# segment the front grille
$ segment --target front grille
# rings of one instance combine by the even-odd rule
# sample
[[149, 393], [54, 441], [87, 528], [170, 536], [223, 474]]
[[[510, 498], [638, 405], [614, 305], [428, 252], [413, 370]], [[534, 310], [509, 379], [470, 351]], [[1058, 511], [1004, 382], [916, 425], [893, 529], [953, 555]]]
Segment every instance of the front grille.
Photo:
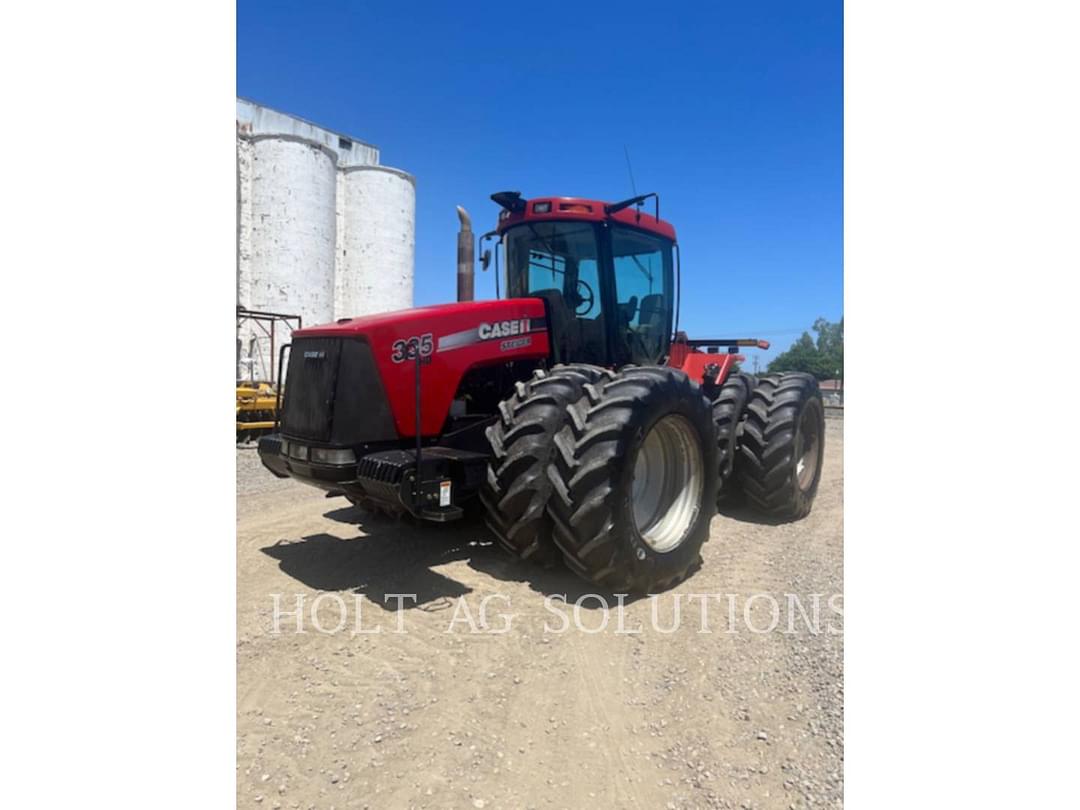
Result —
[[329, 441], [336, 379], [342, 340], [334, 338], [307, 338], [294, 340], [291, 348], [285, 388], [285, 399], [283, 407], [282, 429], [285, 434], [317, 441]]
[[287, 436], [340, 445], [349, 445], [397, 439], [388, 401], [369, 344], [360, 338], [298, 338], [293, 341], [286, 380], [282, 418], [282, 432]]

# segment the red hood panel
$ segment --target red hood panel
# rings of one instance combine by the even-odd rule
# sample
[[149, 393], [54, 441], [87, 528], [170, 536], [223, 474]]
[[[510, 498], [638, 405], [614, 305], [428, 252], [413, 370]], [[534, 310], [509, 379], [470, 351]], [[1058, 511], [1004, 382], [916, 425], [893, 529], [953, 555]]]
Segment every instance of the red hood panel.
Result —
[[415, 361], [405, 358], [406, 342], [414, 337], [420, 342], [423, 361], [421, 367], [421, 419], [423, 436], [434, 436], [441, 432], [452, 401], [463, 376], [474, 367], [548, 356], [550, 349], [543, 301], [535, 297], [447, 304], [365, 316], [297, 330], [292, 333], [293, 338], [363, 336], [371, 346], [399, 435], [415, 436]]
[[534, 313], [539, 309], [539, 317], [543, 317], [543, 302], [539, 299], [505, 299], [454, 303], [386, 312], [342, 320], [337, 322], [309, 327], [292, 332], [295, 337], [316, 336], [343, 336], [350, 333], [370, 334], [388, 327], [397, 331], [403, 324], [414, 323], [455, 321], [459, 319], [504, 319], [516, 311]]

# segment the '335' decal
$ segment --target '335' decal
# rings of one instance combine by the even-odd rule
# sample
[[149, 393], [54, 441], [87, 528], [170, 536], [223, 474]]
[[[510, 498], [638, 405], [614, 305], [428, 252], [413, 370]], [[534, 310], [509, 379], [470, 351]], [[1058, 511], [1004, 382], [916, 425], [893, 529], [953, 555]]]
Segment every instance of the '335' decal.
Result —
[[406, 340], [397, 340], [392, 345], [391, 358], [393, 362], [398, 363], [408, 360], [415, 360], [417, 350], [421, 358], [429, 357], [433, 352], [434, 346], [432, 333], [426, 333], [418, 337], [411, 337]]

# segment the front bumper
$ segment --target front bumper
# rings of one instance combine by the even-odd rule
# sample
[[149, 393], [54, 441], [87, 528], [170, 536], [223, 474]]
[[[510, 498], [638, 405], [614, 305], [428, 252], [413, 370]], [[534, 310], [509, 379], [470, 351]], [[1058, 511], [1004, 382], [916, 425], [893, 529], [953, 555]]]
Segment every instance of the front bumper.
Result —
[[[325, 490], [345, 494], [357, 499], [366, 498], [396, 509], [403, 509], [422, 519], [440, 522], [457, 519], [463, 515], [462, 505], [476, 494], [486, 473], [487, 456], [455, 448], [431, 447], [423, 449], [418, 472], [415, 451], [396, 449], [365, 453], [350, 464], [328, 464], [311, 461], [311, 447], [284, 439], [277, 433], [259, 439], [258, 450], [263, 465], [279, 478], [290, 477]], [[289, 454], [282, 452], [283, 444], [289, 444]], [[297, 458], [298, 445], [300, 452], [308, 458]]]
[[339, 490], [342, 484], [356, 479], [356, 462], [345, 465], [336, 465], [317, 463], [293, 457], [289, 457], [282, 453], [283, 440], [279, 433], [259, 438], [258, 451], [263, 465], [279, 478], [292, 477], [312, 485], [329, 490]]

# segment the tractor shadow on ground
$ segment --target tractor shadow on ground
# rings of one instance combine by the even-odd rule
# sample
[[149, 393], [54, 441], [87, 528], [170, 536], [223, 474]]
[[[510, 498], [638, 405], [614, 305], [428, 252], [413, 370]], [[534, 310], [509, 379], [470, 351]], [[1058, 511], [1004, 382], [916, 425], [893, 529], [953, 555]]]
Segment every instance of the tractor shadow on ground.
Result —
[[[489, 529], [480, 520], [468, 519], [448, 524], [421, 524], [373, 513], [350, 505], [325, 513], [323, 517], [358, 528], [363, 533], [347, 539], [324, 533], [283, 540], [260, 550], [277, 561], [282, 571], [315, 591], [358, 593], [388, 611], [397, 611], [399, 600], [393, 594], [415, 594], [415, 600], [404, 599], [402, 609], [438, 610], [448, 606], [474, 589], [434, 569], [450, 562], [465, 561], [469, 567], [498, 581], [522, 583], [538, 594], [563, 596], [571, 604], [585, 594], [601, 594], [611, 606], [617, 602], [614, 595], [586, 582], [564, 568], [545, 569], [516, 559], [499, 547]], [[582, 610], [596, 610], [602, 605], [594, 598], [582, 603]], [[632, 595], [623, 600], [628, 605], [640, 598]]]

